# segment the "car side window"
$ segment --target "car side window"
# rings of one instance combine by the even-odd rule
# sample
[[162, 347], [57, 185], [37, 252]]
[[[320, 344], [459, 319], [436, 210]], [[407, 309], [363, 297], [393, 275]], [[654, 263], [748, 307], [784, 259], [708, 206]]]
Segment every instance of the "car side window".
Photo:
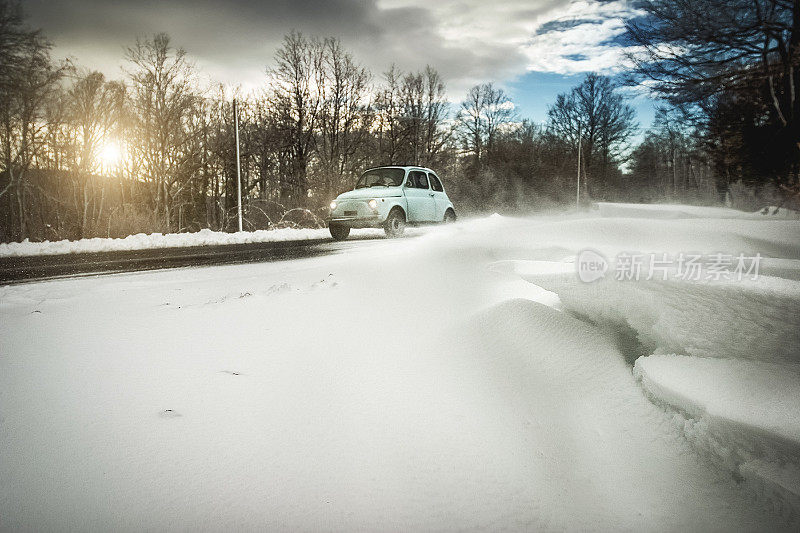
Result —
[[424, 189], [428, 189], [428, 181], [426, 173], [418, 171], [414, 171], [410, 174], [414, 177], [415, 183], [417, 188]]
[[443, 192], [443, 187], [440, 181], [437, 176], [431, 173], [429, 173], [431, 188], [435, 191], [439, 192]]
[[408, 174], [408, 175], [405, 186], [408, 187], [412, 188], [416, 188], [415, 174], [412, 172]]

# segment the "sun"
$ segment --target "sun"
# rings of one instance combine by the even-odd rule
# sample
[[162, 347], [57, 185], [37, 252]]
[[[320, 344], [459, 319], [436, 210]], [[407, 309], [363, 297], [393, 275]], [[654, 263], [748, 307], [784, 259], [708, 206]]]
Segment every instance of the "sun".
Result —
[[116, 166], [122, 158], [122, 152], [120, 146], [114, 142], [107, 142], [101, 148], [99, 154], [100, 161], [104, 168], [110, 168]]

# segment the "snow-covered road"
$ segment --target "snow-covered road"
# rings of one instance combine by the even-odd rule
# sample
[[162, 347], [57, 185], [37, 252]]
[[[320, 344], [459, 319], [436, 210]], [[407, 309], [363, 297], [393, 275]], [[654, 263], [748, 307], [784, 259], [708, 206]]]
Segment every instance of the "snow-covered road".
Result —
[[[800, 338], [800, 221], [736, 218], [734, 211], [653, 217], [613, 209], [600, 214], [513, 219], [494, 217], [433, 230], [415, 239], [381, 240], [343, 254], [284, 262], [212, 267], [53, 281], [0, 287], [0, 529], [71, 530], [449, 530], [474, 529], [690, 531], [791, 530], [797, 527], [800, 478]], [[570, 262], [585, 247], [612, 257], [620, 252], [763, 254], [765, 277], [729, 282], [579, 281]]]

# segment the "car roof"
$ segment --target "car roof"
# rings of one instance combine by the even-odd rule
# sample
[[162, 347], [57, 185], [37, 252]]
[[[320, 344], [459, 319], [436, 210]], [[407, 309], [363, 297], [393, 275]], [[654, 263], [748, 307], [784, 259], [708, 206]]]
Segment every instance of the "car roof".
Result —
[[379, 168], [400, 168], [406, 170], [418, 170], [430, 172], [436, 175], [436, 172], [426, 167], [417, 166], [399, 165], [382, 165], [384, 166], [372, 167], [364, 171], [373, 170]]

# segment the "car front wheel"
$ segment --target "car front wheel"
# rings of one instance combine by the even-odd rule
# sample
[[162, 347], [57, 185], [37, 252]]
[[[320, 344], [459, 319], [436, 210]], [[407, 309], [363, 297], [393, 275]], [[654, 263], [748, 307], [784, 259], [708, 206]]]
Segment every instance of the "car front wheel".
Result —
[[448, 209], [445, 213], [443, 221], [446, 224], [453, 223], [456, 221], [456, 217], [455, 213], [452, 209]]
[[331, 235], [334, 239], [338, 241], [345, 240], [349, 235], [351, 227], [347, 226], [338, 224], [330, 224], [329, 228]]
[[384, 228], [387, 236], [392, 238], [401, 236], [404, 232], [406, 224], [405, 216], [398, 208], [391, 211], [384, 224]]

